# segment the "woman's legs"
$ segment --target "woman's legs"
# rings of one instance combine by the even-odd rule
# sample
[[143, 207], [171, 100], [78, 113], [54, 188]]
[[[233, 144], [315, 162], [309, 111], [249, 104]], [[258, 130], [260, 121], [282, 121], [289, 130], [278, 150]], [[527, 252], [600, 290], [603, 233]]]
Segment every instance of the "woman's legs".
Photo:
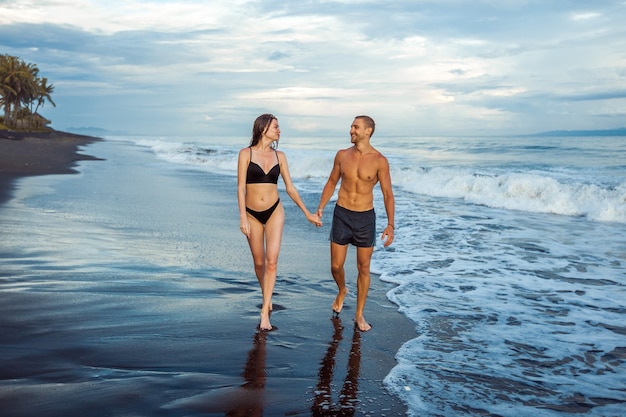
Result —
[[261, 315], [260, 330], [272, 330], [269, 318], [270, 311], [272, 310], [272, 296], [276, 281], [278, 257], [280, 251], [284, 221], [284, 210], [281, 203], [264, 226], [250, 215], [251, 231], [249, 241], [254, 263], [255, 273], [260, 284], [263, 297], [263, 305], [261, 311]]
[[281, 247], [282, 236], [284, 224], [284, 209], [280, 203], [265, 226], [265, 267], [263, 285], [263, 305], [261, 311], [261, 319], [260, 328], [263, 330], [272, 330], [269, 318], [269, 314], [272, 309], [272, 296], [276, 281], [278, 259]]
[[253, 259], [255, 274], [262, 290], [263, 288], [263, 279], [265, 272], [265, 253], [264, 244], [265, 232], [264, 225], [250, 215], [248, 215], [251, 228], [248, 240]]

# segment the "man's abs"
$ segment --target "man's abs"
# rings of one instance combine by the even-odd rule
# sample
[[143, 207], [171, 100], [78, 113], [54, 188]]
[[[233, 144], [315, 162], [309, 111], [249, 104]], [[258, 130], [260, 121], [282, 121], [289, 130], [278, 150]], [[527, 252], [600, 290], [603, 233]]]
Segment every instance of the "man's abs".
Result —
[[373, 202], [373, 193], [370, 191], [368, 194], [364, 195], [356, 193], [352, 193], [344, 192], [340, 189], [338, 194], [337, 205], [352, 211], [358, 212], [362, 212], [370, 210], [374, 207]]

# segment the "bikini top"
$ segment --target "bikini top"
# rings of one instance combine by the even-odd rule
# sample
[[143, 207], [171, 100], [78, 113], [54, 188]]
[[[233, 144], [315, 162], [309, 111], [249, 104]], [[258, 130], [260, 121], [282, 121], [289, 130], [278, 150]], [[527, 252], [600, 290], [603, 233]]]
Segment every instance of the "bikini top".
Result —
[[[250, 162], [247, 171], [246, 184], [268, 183], [272, 183], [277, 184], [280, 173], [280, 167], [278, 163], [272, 167], [268, 173], [265, 173], [261, 166], [251, 160], [252, 156], [252, 150], [250, 147]], [[276, 153], [277, 159], [278, 161], [278, 156]]]

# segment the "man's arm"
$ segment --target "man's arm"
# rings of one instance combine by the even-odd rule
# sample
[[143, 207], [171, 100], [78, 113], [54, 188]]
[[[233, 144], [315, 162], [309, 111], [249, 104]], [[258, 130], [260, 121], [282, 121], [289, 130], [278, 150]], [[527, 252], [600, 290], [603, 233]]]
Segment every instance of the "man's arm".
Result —
[[392, 184], [388, 160], [383, 156], [381, 156], [381, 161], [378, 174], [379, 181], [384, 201], [384, 204], [387, 216], [387, 225], [384, 229], [381, 238], [384, 242], [385, 247], [390, 246], [394, 239], [395, 227], [395, 200], [392, 188]]
[[333, 167], [329, 176], [327, 182], [324, 187], [321, 196], [316, 215], [317, 214], [321, 220], [324, 208], [332, 196], [339, 181], [341, 177], [341, 166], [339, 161], [341, 150], [336, 155], [334, 160]]

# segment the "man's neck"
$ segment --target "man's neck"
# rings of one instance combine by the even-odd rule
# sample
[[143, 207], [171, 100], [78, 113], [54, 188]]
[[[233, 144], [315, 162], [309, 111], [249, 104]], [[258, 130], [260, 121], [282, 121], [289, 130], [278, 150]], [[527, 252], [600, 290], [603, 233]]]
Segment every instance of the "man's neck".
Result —
[[355, 143], [354, 146], [356, 151], [360, 154], [364, 154], [372, 150], [373, 148], [370, 143], [369, 141], [360, 141], [362, 142]]

